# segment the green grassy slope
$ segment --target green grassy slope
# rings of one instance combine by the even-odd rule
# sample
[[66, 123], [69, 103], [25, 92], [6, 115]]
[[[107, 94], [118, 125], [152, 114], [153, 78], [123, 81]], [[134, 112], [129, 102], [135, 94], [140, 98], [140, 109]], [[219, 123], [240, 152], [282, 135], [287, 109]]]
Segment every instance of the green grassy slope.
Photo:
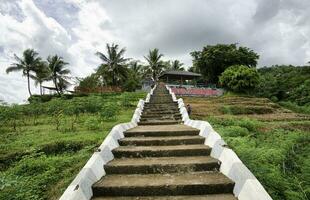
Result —
[[[71, 100], [64, 100], [58, 99], [46, 103], [26, 106], [17, 106], [18, 114], [16, 121], [16, 130], [14, 130], [13, 124], [14, 118], [7, 120], [3, 120], [0, 129], [0, 195], [0, 199], [58, 199], [63, 192], [87, 161], [95, 150], [102, 142], [114, 125], [124, 122], [130, 121], [139, 98], [144, 98], [145, 93], [125, 93], [121, 94], [112, 94], [101, 96], [78, 97]], [[57, 119], [59, 119], [59, 126], [57, 131]], [[37, 114], [33, 114], [34, 110], [39, 110]]]
[[255, 175], [264, 186], [274, 200], [308, 200], [310, 197], [310, 115], [300, 114], [295, 113], [269, 101], [268, 99], [233, 96], [215, 98], [205, 98], [185, 97], [183, 101], [192, 105], [193, 110], [191, 118], [209, 121], [214, 128], [224, 139], [228, 144], [238, 155], [245, 164]]

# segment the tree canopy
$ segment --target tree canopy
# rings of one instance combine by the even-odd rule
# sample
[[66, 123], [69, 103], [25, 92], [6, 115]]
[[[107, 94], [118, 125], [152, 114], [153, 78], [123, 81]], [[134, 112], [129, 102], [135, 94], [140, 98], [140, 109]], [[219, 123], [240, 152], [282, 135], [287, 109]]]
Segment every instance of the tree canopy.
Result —
[[243, 65], [249, 67], [256, 67], [259, 55], [252, 50], [246, 47], [239, 47], [235, 44], [218, 44], [216, 45], [208, 45], [204, 47], [201, 51], [195, 51], [190, 53], [193, 58], [193, 67], [191, 70], [199, 71], [205, 78], [205, 79], [211, 83], [218, 83], [219, 77], [227, 68], [233, 65]]
[[14, 54], [14, 59], [15, 57], [16, 62], [11, 64], [11, 66], [6, 69], [7, 74], [8, 73], [13, 72], [22, 71], [23, 75], [27, 77], [27, 81], [28, 91], [30, 96], [32, 95], [30, 87], [30, 78], [34, 77], [33, 73], [34, 73], [37, 71], [38, 67], [38, 65], [40, 65], [42, 59], [40, 58], [38, 53], [33, 49], [27, 49], [23, 52], [23, 56], [22, 57], [18, 57], [18, 56]]
[[281, 65], [274, 65], [276, 66], [266, 67], [258, 69], [259, 73], [260, 73], [261, 79], [259, 86], [256, 91], [257, 95], [269, 98], [275, 98], [281, 101], [288, 100], [296, 102], [300, 105], [306, 104], [310, 102], [310, 94], [307, 88], [309, 85], [308, 80], [310, 80], [310, 66], [303, 66]]
[[258, 86], [259, 80], [259, 75], [256, 69], [254, 68], [250, 68], [246, 66], [242, 65], [233, 65], [225, 70], [220, 77], [220, 82], [223, 86], [232, 91], [237, 92], [248, 92]]
[[119, 46], [116, 44], [107, 44], [106, 46], [107, 54], [102, 53], [97, 51], [96, 55], [101, 59], [103, 63], [100, 66], [98, 71], [102, 71], [101, 76], [102, 76], [103, 72], [106, 76], [105, 80], [107, 77], [111, 77], [112, 85], [116, 86], [121, 84], [119, 83], [126, 78], [127, 72], [127, 63], [129, 60], [129, 58], [124, 58], [124, 54], [126, 50], [125, 48], [119, 49]]
[[157, 81], [159, 76], [162, 72], [165, 67], [165, 66], [162, 60], [161, 59], [163, 56], [164, 55], [158, 52], [160, 51], [156, 48], [152, 50], [149, 50], [149, 54], [146, 56], [144, 56], [148, 63], [148, 68], [150, 72], [152, 75], [152, 79], [155, 81]]

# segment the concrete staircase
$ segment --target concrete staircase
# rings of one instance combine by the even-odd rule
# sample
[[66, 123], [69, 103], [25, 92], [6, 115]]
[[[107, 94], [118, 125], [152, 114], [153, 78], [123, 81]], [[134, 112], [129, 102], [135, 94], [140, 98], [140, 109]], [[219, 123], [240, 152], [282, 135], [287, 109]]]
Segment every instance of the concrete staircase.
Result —
[[220, 162], [210, 156], [211, 149], [204, 144], [204, 138], [199, 135], [199, 130], [183, 125], [179, 114], [178, 107], [164, 86], [158, 85], [149, 103], [146, 103], [138, 126], [125, 132], [125, 138], [119, 140], [120, 147], [113, 150], [114, 159], [105, 166], [106, 176], [93, 185], [93, 199], [98, 200], [164, 200], [166, 199], [179, 200], [191, 199], [196, 200], [236, 200], [233, 194], [234, 183], [229, 179], [219, 172]]

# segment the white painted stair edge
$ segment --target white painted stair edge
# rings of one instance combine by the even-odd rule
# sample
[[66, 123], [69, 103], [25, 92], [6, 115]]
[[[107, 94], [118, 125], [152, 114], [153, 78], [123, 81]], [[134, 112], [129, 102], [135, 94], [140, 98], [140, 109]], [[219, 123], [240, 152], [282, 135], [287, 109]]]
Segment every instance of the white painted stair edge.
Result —
[[113, 127], [109, 134], [106, 137], [103, 142], [95, 153], [91, 157], [75, 178], [67, 188], [60, 198], [60, 200], [90, 200], [93, 194], [92, 191], [92, 185], [99, 180], [106, 174], [104, 169], [104, 165], [115, 158], [114, 157], [111, 151], [119, 146], [118, 140], [124, 137], [124, 131], [136, 127], [138, 122], [140, 121], [140, 117], [144, 107], [144, 103], [149, 101], [152, 94], [156, 86], [148, 93], [145, 101], [141, 99], [139, 101], [136, 109], [133, 115], [131, 122], [119, 124]]
[[273, 200], [261, 184], [246, 166], [245, 166], [232, 149], [228, 148], [226, 143], [221, 137], [212, 127], [209, 123], [205, 121], [195, 120], [190, 119], [186, 108], [182, 98], [177, 99], [175, 95], [172, 91], [170, 87], [166, 86], [174, 101], [178, 102], [179, 109], [182, 116], [182, 121], [184, 121], [184, 124], [196, 128], [200, 130], [199, 135], [205, 137], [205, 145], [212, 147], [211, 156], [221, 161], [220, 172], [221, 172], [235, 182], [235, 186], [233, 191], [235, 196], [240, 200]]

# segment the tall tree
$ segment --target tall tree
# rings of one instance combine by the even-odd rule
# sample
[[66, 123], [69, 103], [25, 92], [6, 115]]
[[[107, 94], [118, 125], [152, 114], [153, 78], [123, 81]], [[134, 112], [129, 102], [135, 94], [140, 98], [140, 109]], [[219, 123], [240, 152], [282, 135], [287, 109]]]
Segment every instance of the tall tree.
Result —
[[246, 47], [239, 47], [235, 44], [219, 44], [215, 45], [210, 45], [203, 47], [202, 51], [195, 51], [190, 53], [193, 58], [193, 67], [198, 68], [200, 72], [209, 82], [214, 83], [218, 83], [218, 78], [225, 69], [233, 65], [243, 65], [249, 67], [256, 67], [259, 56], [252, 50]]
[[116, 44], [112, 44], [110, 47], [110, 44], [106, 44], [107, 54], [104, 54], [100, 52], [95, 53], [103, 62], [100, 66], [105, 66], [106, 69], [105, 69], [107, 73], [111, 74], [112, 80], [112, 85], [118, 85], [121, 81], [125, 79], [127, 75], [127, 67], [126, 63], [130, 60], [128, 58], [124, 58], [125, 48], [123, 48], [119, 50], [119, 46]]
[[27, 77], [27, 79], [28, 91], [30, 96], [32, 95], [30, 85], [30, 78], [33, 77], [33, 74], [36, 70], [41, 61], [41, 59], [36, 51], [32, 49], [26, 49], [23, 53], [23, 54], [22, 58], [14, 54], [14, 55], [16, 62], [11, 64], [11, 66], [6, 69], [6, 73], [21, 71], [22, 71], [23, 75]]
[[254, 68], [250, 68], [246, 66], [242, 65], [233, 65], [225, 70], [221, 75], [219, 79], [221, 84], [228, 89], [235, 92], [248, 92], [252, 91], [258, 86], [259, 82], [259, 75], [258, 71]]
[[36, 86], [39, 85], [40, 91], [40, 95], [42, 95], [43, 94], [42, 83], [50, 79], [51, 73], [50, 69], [48, 67], [48, 63], [43, 61], [38, 64], [35, 74], [36, 75], [31, 77], [35, 80], [35, 84]]
[[139, 77], [139, 79], [141, 79], [143, 75], [143, 67], [140, 63], [139, 65], [139, 61], [133, 61], [129, 63], [129, 69], [137, 76], [135, 77]]
[[51, 75], [50, 76], [50, 80], [52, 80], [55, 86], [57, 93], [60, 95], [63, 91], [69, 83], [70, 82], [66, 81], [67, 77], [66, 74], [67, 76], [70, 72], [70, 70], [65, 68], [69, 63], [65, 62], [62, 57], [60, 57], [56, 55], [52, 56], [49, 56], [47, 59], [48, 63], [48, 67], [50, 71]]
[[181, 67], [185, 64], [183, 63], [182, 63], [178, 60], [173, 60], [171, 63], [171, 68], [170, 66], [171, 70], [175, 70], [184, 71], [185, 70], [184, 67]]
[[152, 75], [152, 79], [156, 82], [158, 78], [158, 77], [163, 70], [165, 66], [164, 66], [163, 61], [161, 61], [162, 56], [163, 58], [163, 54], [160, 54], [158, 49], [156, 48], [152, 50], [149, 50], [149, 54], [146, 56], [143, 57], [147, 60], [148, 64], [148, 66], [149, 70]]

